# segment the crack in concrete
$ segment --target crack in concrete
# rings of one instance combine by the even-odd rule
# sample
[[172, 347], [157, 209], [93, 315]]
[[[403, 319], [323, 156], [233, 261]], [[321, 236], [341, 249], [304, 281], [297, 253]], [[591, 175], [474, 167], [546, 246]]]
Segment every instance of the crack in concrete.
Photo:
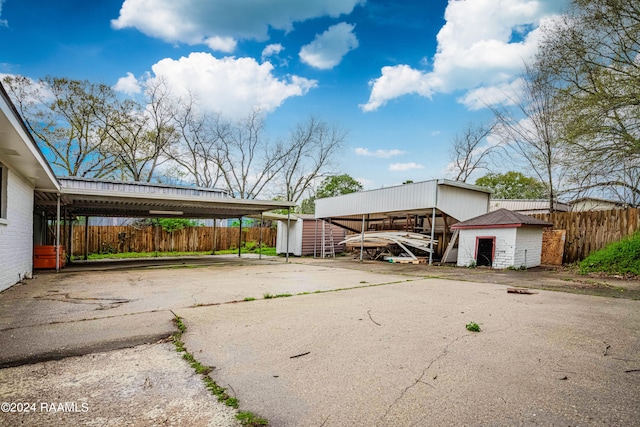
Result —
[[434, 363], [438, 361], [446, 355], [448, 354], [448, 350], [450, 346], [454, 344], [461, 339], [465, 337], [470, 336], [470, 334], [465, 334], [460, 336], [446, 345], [438, 356], [431, 360], [427, 367], [423, 370], [421, 375], [411, 384], [404, 389], [401, 393], [387, 409], [381, 419], [382, 420], [388, 416], [392, 409], [398, 402], [402, 400], [408, 391], [415, 386], [420, 383], [427, 385], [435, 389], [433, 385], [423, 381], [423, 379], [428, 371]]
[[123, 304], [133, 301], [125, 298], [112, 298], [104, 297], [106, 298], [84, 297], [85, 298], [77, 297], [73, 297], [68, 293], [60, 294], [34, 297], [34, 299], [61, 302], [66, 302], [74, 304], [99, 305], [95, 310], [105, 310], [118, 307]]

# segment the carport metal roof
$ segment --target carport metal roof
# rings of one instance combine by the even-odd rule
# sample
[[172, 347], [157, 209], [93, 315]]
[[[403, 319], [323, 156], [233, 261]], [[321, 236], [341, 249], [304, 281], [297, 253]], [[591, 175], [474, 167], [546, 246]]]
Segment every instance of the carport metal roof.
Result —
[[[296, 206], [294, 202], [238, 199], [229, 197], [225, 190], [135, 182], [127, 182], [69, 177], [57, 177], [60, 184], [60, 205], [67, 216], [136, 217], [134, 218], [156, 217], [206, 218], [211, 219], [234, 218], [252, 215], [259, 215], [264, 212], [276, 209], [286, 209]], [[53, 192], [36, 191], [35, 208], [37, 212], [45, 212], [52, 216], [56, 216], [58, 204], [58, 194]]]

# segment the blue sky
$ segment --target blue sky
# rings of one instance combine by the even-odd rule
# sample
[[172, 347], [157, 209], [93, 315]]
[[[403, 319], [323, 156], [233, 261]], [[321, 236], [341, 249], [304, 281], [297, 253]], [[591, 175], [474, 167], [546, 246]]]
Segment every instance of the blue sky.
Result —
[[348, 173], [369, 188], [394, 185], [409, 179], [416, 181], [446, 177], [451, 139], [468, 123], [490, 116], [483, 104], [500, 104], [514, 88], [523, 62], [535, 54], [540, 25], [567, 5], [565, 0], [393, 0], [110, 0], [80, 1], [0, 0], [0, 74], [19, 74], [35, 79], [49, 75], [102, 82], [133, 96], [145, 79], [163, 76], [179, 91], [197, 92], [209, 109], [224, 111], [231, 116], [244, 114], [257, 106], [268, 112], [267, 125], [271, 135], [284, 135], [287, 129], [313, 115], [348, 129], [350, 134], [335, 171]]

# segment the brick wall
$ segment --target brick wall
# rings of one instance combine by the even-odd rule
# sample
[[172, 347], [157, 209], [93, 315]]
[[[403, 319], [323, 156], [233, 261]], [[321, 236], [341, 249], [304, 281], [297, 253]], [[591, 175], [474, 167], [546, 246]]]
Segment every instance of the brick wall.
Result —
[[520, 228], [502, 228], [461, 230], [458, 255], [458, 266], [468, 266], [473, 263], [478, 262], [475, 257], [476, 247], [476, 237], [487, 238], [495, 237], [495, 243], [493, 263], [492, 267], [498, 269], [510, 267], [519, 267], [525, 265], [525, 249], [526, 251], [526, 265], [528, 268], [540, 265], [542, 241], [542, 228], [537, 228], [522, 227]]
[[476, 237], [495, 237], [494, 259], [493, 268], [505, 268], [513, 264], [514, 251], [516, 235], [516, 228], [496, 228], [494, 229], [479, 229], [461, 230], [458, 255], [458, 266], [467, 266], [476, 262], [475, 254], [476, 248]]
[[0, 219], [0, 291], [13, 285], [32, 272], [33, 244], [33, 217], [34, 187], [25, 181], [9, 168], [7, 184], [7, 214], [6, 219]]
[[516, 267], [525, 266], [529, 268], [541, 265], [542, 237], [542, 233], [543, 229], [540, 227], [522, 227], [517, 229], [516, 244], [516, 251], [513, 265]]

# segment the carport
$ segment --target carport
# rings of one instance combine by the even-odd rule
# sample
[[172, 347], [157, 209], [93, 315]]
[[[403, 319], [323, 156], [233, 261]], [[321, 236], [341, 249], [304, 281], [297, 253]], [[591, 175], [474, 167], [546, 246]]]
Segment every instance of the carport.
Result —
[[[442, 251], [450, 232], [449, 226], [488, 212], [491, 191], [485, 188], [460, 182], [443, 179], [433, 180], [353, 193], [329, 198], [315, 200], [315, 214], [316, 218], [338, 225], [352, 232], [362, 234], [367, 231], [400, 230], [429, 234], [433, 243], [437, 234], [442, 235], [438, 248]], [[433, 244], [432, 244], [429, 260], [430, 265], [433, 260]]]
[[[275, 201], [238, 199], [231, 197], [226, 191], [219, 189], [136, 182], [128, 182], [70, 177], [58, 177], [60, 192], [35, 191], [35, 219], [40, 219], [44, 225], [51, 220], [56, 220], [55, 241], [58, 249], [61, 235], [61, 220], [84, 216], [87, 226], [89, 217], [163, 218], [215, 219], [240, 218], [247, 216], [262, 218], [263, 213], [275, 209], [290, 209], [296, 203], [285, 201]], [[59, 256], [56, 256], [56, 269], [59, 269]], [[71, 233], [71, 225], [65, 227], [67, 233]], [[84, 239], [88, 238], [87, 232]]]

